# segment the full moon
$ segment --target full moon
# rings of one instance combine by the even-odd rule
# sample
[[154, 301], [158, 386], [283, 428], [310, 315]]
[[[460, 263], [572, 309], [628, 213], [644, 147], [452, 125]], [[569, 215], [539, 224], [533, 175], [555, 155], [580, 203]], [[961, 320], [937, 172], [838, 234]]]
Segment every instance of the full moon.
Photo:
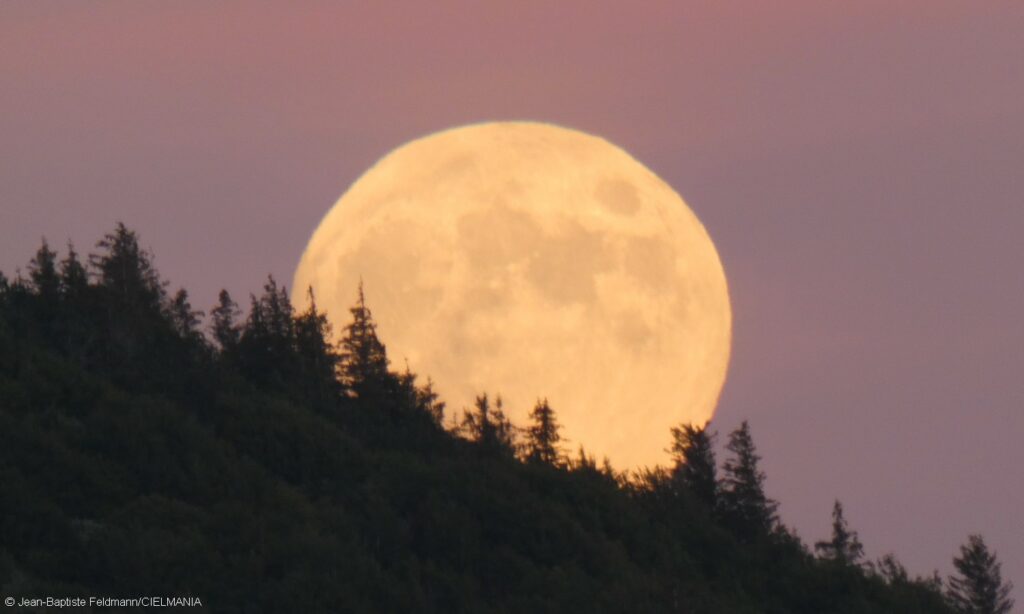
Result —
[[454, 128], [414, 140], [392, 151], [361, 176], [326, 214], [305, 249], [294, 276], [292, 299], [298, 309], [306, 307], [308, 286], [338, 334], [348, 322], [360, 279], [392, 365], [403, 371], [406, 361], [421, 380], [431, 376], [449, 414], [461, 415], [479, 393], [500, 394], [512, 422], [523, 427], [538, 398], [547, 398], [561, 425], [567, 453], [582, 447], [599, 460], [606, 456], [618, 470], [666, 463], [671, 427], [686, 422], [701, 426], [712, 417], [726, 376], [731, 344], [731, 310], [725, 274], [715, 247], [701, 222], [672, 188], [626, 152], [599, 137], [544, 123], [496, 122]]

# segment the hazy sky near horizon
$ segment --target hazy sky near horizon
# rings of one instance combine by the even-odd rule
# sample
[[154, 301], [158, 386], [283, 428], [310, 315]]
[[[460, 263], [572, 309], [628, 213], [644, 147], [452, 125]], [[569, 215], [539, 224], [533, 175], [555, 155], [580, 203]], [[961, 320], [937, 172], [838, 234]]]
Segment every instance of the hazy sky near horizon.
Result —
[[259, 290], [268, 272], [287, 282], [316, 223], [350, 183], [382, 155], [405, 141], [446, 127], [484, 120], [529, 119], [557, 123], [605, 137], [640, 159], [681, 193], [715, 239], [729, 279], [735, 318], [733, 361], [715, 425], [723, 435], [747, 417], [784, 520], [810, 543], [827, 535], [832, 501], [838, 497], [872, 557], [892, 551], [915, 573], [943, 570], [969, 532], [982, 532], [1004, 561], [1004, 576], [1024, 588], [1024, 483], [1024, 105], [1024, 4], [1018, 1], [678, 2], [341, 3], [308, 1], [110, 2], [7, 1], [0, 5], [0, 269], [9, 275], [28, 261], [43, 235], [57, 248], [71, 238], [83, 253], [119, 219], [138, 231], [165, 277], [189, 289], [197, 306], [207, 308], [224, 285], [238, 298]]

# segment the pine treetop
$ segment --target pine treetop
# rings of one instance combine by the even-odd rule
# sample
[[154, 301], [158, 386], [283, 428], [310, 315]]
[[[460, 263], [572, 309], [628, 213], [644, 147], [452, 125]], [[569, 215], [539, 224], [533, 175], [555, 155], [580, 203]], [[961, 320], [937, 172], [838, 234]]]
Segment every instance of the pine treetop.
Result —
[[960, 553], [953, 561], [957, 574], [949, 578], [948, 596], [952, 604], [961, 612], [968, 614], [1006, 614], [1012, 610], [1014, 602], [1009, 596], [1013, 586], [1011, 582], [1004, 583], [1001, 577], [1001, 567], [995, 552], [990, 552], [981, 535], [975, 534], [969, 536], [967, 543], [961, 546]]

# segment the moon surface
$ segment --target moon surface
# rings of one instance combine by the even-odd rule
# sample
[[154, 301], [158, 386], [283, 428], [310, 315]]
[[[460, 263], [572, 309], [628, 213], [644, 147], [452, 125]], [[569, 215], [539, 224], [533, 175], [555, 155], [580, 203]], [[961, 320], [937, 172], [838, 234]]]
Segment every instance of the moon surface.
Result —
[[666, 462], [671, 427], [685, 422], [702, 425], [712, 417], [726, 375], [731, 345], [731, 310], [725, 274], [712, 241], [699, 220], [673, 189], [623, 150], [598, 137], [548, 124], [525, 122], [498, 122], [465, 126], [431, 134], [393, 150], [359, 178], [326, 214], [304, 251], [294, 277], [292, 299], [299, 310], [307, 305], [306, 290], [310, 285], [338, 335], [349, 321], [360, 278], [392, 364], [403, 370], [405, 360], [421, 380], [430, 375], [450, 414], [460, 415], [480, 392], [499, 393], [513, 422], [524, 427], [537, 398], [546, 397], [561, 424], [567, 452], [583, 446], [591, 456], [608, 457], [619, 470]]

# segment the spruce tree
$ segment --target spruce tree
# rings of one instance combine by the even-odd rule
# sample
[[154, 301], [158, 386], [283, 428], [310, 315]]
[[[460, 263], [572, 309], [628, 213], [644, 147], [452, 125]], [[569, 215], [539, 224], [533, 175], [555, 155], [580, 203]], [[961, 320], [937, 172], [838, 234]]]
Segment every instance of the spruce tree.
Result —
[[730, 434], [727, 449], [732, 455], [725, 463], [723, 469], [724, 476], [721, 487], [722, 512], [727, 522], [740, 539], [748, 542], [770, 534], [777, 526], [777, 503], [767, 497], [764, 491], [765, 474], [758, 467], [759, 457], [756, 452], [747, 421], [743, 421], [741, 425]]
[[835, 500], [832, 515], [833, 520], [832, 527], [832, 538], [828, 541], [820, 541], [815, 544], [815, 550], [819, 552], [824, 559], [832, 561], [842, 565], [858, 565], [863, 555], [863, 547], [858, 538], [857, 532], [850, 530], [844, 517], [842, 504], [839, 500]]
[[471, 440], [479, 443], [483, 443], [493, 438], [492, 430], [493, 426], [490, 415], [490, 402], [487, 393], [476, 396], [474, 404], [474, 411], [464, 411], [460, 431]]
[[507, 455], [512, 455], [515, 450], [514, 431], [510, 422], [504, 413], [501, 397], [497, 397], [492, 409], [488, 395], [485, 393], [476, 397], [474, 412], [465, 412], [461, 429], [471, 440], [477, 442], [486, 452]]
[[120, 221], [113, 232], [106, 235], [96, 245], [103, 251], [90, 255], [90, 263], [95, 270], [101, 287], [110, 294], [119, 308], [145, 311], [153, 314], [159, 312], [165, 293], [165, 287], [152, 263], [152, 258], [149, 252], [140, 247], [136, 233], [127, 229]]
[[67, 255], [60, 263], [59, 278], [61, 306], [61, 313], [57, 336], [58, 342], [65, 351], [76, 356], [80, 360], [85, 360], [94, 344], [96, 332], [95, 311], [96, 304], [89, 300], [91, 293], [88, 275], [71, 241], [67, 245]]
[[560, 426], [546, 398], [542, 400], [538, 400], [530, 415], [532, 423], [526, 430], [527, 461], [556, 465], [562, 456], [559, 447], [561, 437], [559, 432]]
[[432, 379], [428, 376], [426, 384], [422, 387], [416, 388], [416, 402], [417, 408], [429, 415], [436, 425], [441, 426], [444, 420], [445, 403], [440, 400], [439, 396], [435, 390]]
[[94, 330], [102, 330], [95, 345], [88, 351], [107, 367], [116, 379], [142, 379], [140, 374], [149, 374], [151, 385], [161, 386], [164, 375], [152, 367], [167, 358], [163, 355], [174, 344], [175, 332], [167, 307], [165, 284], [152, 264], [152, 258], [148, 251], [140, 247], [137, 235], [119, 222], [114, 231], [106, 235], [96, 244], [100, 251], [90, 255], [90, 264], [97, 282], [90, 290], [96, 310]]
[[405, 371], [396, 377], [397, 400], [399, 407], [412, 410], [428, 417], [436, 426], [441, 427], [443, 423], [445, 404], [434, 389], [433, 381], [428, 376], [427, 383], [423, 386], [417, 386], [416, 381], [416, 374], [411, 369], [407, 361]]
[[284, 289], [279, 287], [272, 276], [268, 276], [261, 297], [252, 296], [250, 312], [240, 336], [234, 358], [242, 372], [253, 381], [274, 387], [287, 387], [299, 368], [295, 342], [295, 330], [292, 306]]
[[587, 454], [583, 446], [579, 445], [577, 457], [570, 462], [571, 466], [574, 470], [592, 471], [596, 473], [598, 472], [597, 462], [595, 457]]
[[263, 304], [254, 294], [250, 294], [250, 306], [249, 313], [242, 328], [240, 336], [240, 341], [250, 350], [258, 349], [253, 346], [265, 344], [265, 340], [270, 334], [266, 321]]
[[199, 329], [200, 319], [203, 315], [203, 311], [193, 310], [188, 297], [187, 289], [181, 288], [172, 298], [168, 306], [169, 317], [176, 331], [181, 338], [188, 340], [198, 340], [201, 336]]
[[714, 449], [714, 434], [709, 434], [706, 427], [695, 427], [689, 423], [671, 429], [673, 443], [669, 450], [674, 462], [673, 481], [690, 492], [707, 506], [709, 510], [714, 510], [718, 503], [718, 482]]
[[385, 347], [377, 337], [376, 326], [370, 310], [366, 304], [362, 283], [360, 280], [357, 303], [349, 309], [353, 319], [346, 327], [341, 343], [340, 369], [343, 385], [357, 397], [369, 400], [381, 400], [390, 392], [396, 380], [388, 370], [389, 363]]
[[251, 308], [242, 335], [251, 349], [275, 356], [279, 360], [291, 358], [290, 351], [294, 344], [294, 332], [293, 310], [284, 288], [279, 287], [273, 276], [268, 276], [263, 289], [263, 293], [258, 297], [251, 295]]
[[34, 310], [36, 320], [50, 343], [60, 337], [57, 331], [61, 324], [59, 315], [60, 301], [60, 281], [56, 266], [56, 253], [50, 249], [44, 237], [39, 248], [29, 264], [29, 279], [37, 304]]
[[330, 341], [331, 327], [326, 315], [317, 309], [313, 291], [311, 287], [307, 291], [309, 305], [305, 311], [295, 318], [294, 326], [295, 330], [296, 348], [304, 374], [310, 385], [317, 393], [321, 400], [330, 400], [341, 390], [337, 379], [340, 358]]
[[1014, 602], [1009, 596], [1012, 586], [1009, 582], [1003, 583], [1001, 576], [1001, 566], [994, 552], [990, 552], [982, 537], [976, 534], [969, 536], [967, 543], [961, 546], [959, 556], [952, 560], [958, 574], [949, 578], [947, 594], [952, 605], [962, 614], [1004, 614], [1010, 612]]
[[501, 395], [496, 395], [495, 402], [495, 406], [491, 414], [494, 424], [495, 446], [497, 450], [509, 456], [515, 455], [516, 449], [516, 432], [514, 427], [504, 411], [503, 401]]
[[874, 567], [878, 575], [882, 578], [889, 584], [905, 584], [909, 582], [909, 575], [906, 569], [897, 559], [893, 554], [889, 553], [880, 558]]
[[72, 243], [69, 240], [67, 256], [61, 261], [60, 274], [60, 286], [63, 296], [68, 300], [72, 302], [79, 300], [84, 294], [88, 287], [88, 276], [85, 268], [80, 261]]
[[57, 272], [56, 261], [56, 252], [50, 249], [44, 237], [40, 247], [29, 264], [30, 279], [36, 294], [46, 301], [56, 301], [60, 287], [60, 278]]
[[262, 309], [268, 331], [274, 340], [282, 346], [291, 346], [295, 338], [294, 319], [294, 310], [289, 298], [285, 287], [279, 287], [271, 274], [264, 286], [264, 292], [260, 299]]
[[398, 406], [402, 408], [411, 410], [418, 409], [418, 390], [416, 384], [416, 374], [412, 372], [407, 360], [406, 360], [404, 372], [396, 375], [396, 389], [397, 393], [396, 398]]
[[226, 289], [222, 289], [219, 294], [217, 305], [211, 311], [211, 327], [214, 338], [220, 347], [222, 351], [230, 351], [239, 343], [240, 329], [237, 320], [241, 313], [238, 304], [234, 302]]

